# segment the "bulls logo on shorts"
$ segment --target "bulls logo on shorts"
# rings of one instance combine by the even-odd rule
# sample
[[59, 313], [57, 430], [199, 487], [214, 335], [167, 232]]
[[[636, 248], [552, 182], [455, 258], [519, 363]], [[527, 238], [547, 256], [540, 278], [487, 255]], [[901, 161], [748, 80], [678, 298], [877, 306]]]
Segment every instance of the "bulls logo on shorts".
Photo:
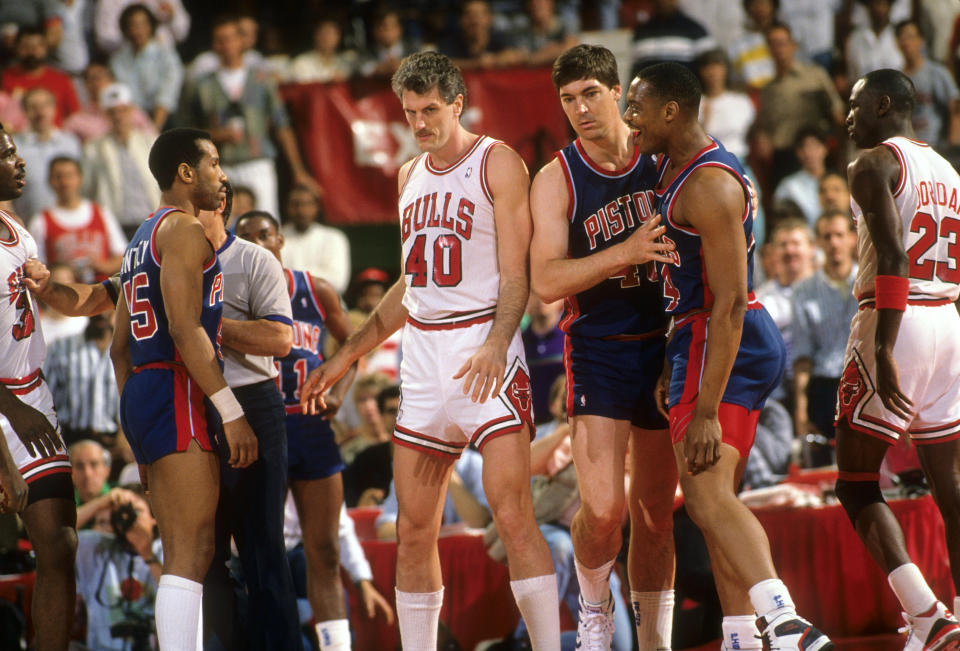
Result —
[[529, 376], [522, 366], [517, 365], [516, 370], [505, 392], [506, 397], [519, 413], [522, 419], [526, 422], [532, 422], [532, 396]]
[[853, 351], [853, 355], [844, 369], [839, 385], [837, 403], [835, 413], [835, 420], [846, 418], [851, 421], [854, 416], [854, 411], [867, 392], [867, 385], [863, 377], [861, 370], [858, 352]]

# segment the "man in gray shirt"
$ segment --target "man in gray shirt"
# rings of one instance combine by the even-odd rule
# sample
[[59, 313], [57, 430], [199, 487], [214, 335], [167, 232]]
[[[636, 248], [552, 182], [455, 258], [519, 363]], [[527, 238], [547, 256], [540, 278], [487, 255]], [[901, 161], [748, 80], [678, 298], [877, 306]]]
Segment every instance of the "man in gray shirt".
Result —
[[[796, 435], [821, 434], [829, 439], [834, 438], [833, 417], [838, 385], [843, 371], [843, 361], [851, 321], [859, 305], [851, 290], [856, 273], [855, 257], [858, 238], [852, 220], [846, 212], [837, 209], [824, 212], [815, 224], [817, 246], [824, 252], [824, 267], [795, 285], [791, 299], [793, 315], [793, 342], [791, 358], [794, 372], [794, 422]], [[816, 465], [830, 464], [831, 458], [813, 459]]]
[[[224, 229], [230, 210], [199, 214], [205, 233], [217, 251], [224, 277], [222, 336], [225, 379], [239, 401], [258, 440], [259, 460], [242, 471], [228, 466], [224, 458], [221, 464], [220, 498], [217, 515], [216, 552], [205, 582], [204, 599], [205, 649], [236, 649], [243, 641], [250, 650], [284, 649], [298, 651], [302, 645], [294, 590], [283, 538], [283, 519], [287, 480], [287, 444], [283, 401], [275, 382], [277, 373], [272, 357], [287, 355], [292, 343], [292, 320], [290, 303], [281, 265], [267, 250], [235, 237]], [[237, 544], [248, 597], [247, 619], [240, 625], [231, 606], [233, 596], [226, 568], [231, 535]]]

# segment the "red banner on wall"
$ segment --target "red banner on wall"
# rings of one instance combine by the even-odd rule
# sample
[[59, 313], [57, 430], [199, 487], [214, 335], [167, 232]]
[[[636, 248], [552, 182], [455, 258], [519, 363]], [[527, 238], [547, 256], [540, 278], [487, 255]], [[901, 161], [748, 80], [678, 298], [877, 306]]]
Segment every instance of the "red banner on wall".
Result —
[[[340, 83], [289, 85], [281, 88], [306, 159], [325, 191], [326, 222], [343, 226], [396, 222], [397, 172], [402, 164], [420, 152], [405, 120], [399, 101], [390, 88], [388, 79], [367, 79]], [[554, 152], [569, 142], [570, 130], [551, 80], [549, 68], [521, 69], [469, 72], [464, 75], [467, 88], [467, 106], [461, 121], [469, 130], [503, 140], [521, 154], [533, 174], [552, 157]]]

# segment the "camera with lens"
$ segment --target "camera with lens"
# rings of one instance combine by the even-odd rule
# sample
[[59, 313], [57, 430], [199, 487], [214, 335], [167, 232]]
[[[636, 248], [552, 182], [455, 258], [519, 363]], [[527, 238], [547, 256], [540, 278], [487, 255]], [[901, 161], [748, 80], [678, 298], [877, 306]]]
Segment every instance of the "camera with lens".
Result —
[[118, 539], [124, 539], [127, 533], [137, 520], [138, 516], [137, 510], [132, 503], [126, 503], [118, 506], [113, 509], [110, 519], [112, 528]]

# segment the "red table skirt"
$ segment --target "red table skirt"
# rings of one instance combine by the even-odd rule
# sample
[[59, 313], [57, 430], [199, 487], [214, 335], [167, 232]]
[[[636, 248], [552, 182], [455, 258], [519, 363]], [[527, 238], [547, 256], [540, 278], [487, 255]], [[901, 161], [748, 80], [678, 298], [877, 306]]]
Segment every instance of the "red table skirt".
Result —
[[[445, 589], [441, 619], [451, 630], [463, 649], [470, 650], [480, 641], [505, 636], [514, 629], [519, 617], [510, 588], [507, 568], [487, 557], [480, 535], [459, 534], [441, 538], [439, 542], [439, 552]], [[399, 648], [399, 633], [396, 627], [387, 627], [381, 615], [372, 621], [364, 617], [356, 589], [349, 586], [351, 622], [356, 638], [354, 648], [359, 651], [388, 650]], [[395, 580], [397, 547], [394, 541], [363, 540], [362, 545], [372, 568], [375, 585], [395, 609]]]
[[[884, 575], [868, 555], [841, 506], [836, 505], [819, 508], [758, 512], [758, 516], [768, 536], [775, 565], [795, 601], [799, 612], [830, 635], [860, 636], [891, 632], [902, 625], [901, 608]], [[951, 606], [954, 594], [945, 542], [943, 521], [932, 499], [928, 496], [918, 499], [894, 500], [890, 505], [904, 531], [908, 552], [940, 599]]]

